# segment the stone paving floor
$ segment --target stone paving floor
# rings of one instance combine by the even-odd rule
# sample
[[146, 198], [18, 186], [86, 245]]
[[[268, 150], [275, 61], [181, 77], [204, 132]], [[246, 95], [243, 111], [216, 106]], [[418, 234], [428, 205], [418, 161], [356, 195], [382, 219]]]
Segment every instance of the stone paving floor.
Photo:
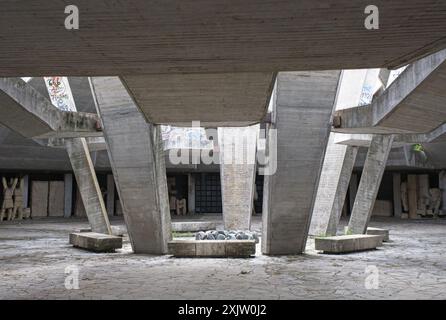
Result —
[[[371, 226], [384, 227], [391, 229], [391, 242], [377, 250], [343, 255], [323, 255], [314, 251], [314, 243], [310, 238], [305, 255], [299, 256], [268, 257], [259, 254], [250, 259], [176, 259], [169, 256], [153, 256], [132, 254], [128, 238], [124, 239], [124, 248], [115, 253], [97, 254], [73, 248], [68, 244], [68, 233], [76, 228], [87, 227], [87, 221], [70, 219], [34, 221], [17, 224], [4, 223], [0, 225], [0, 299], [446, 299], [446, 220], [401, 221], [392, 219], [372, 221]], [[72, 285], [71, 279], [77, 271], [79, 275], [79, 289], [66, 289], [65, 282]], [[254, 229], [260, 229], [261, 222], [257, 216], [254, 223]], [[115, 220], [111, 224], [123, 226], [123, 221]]]

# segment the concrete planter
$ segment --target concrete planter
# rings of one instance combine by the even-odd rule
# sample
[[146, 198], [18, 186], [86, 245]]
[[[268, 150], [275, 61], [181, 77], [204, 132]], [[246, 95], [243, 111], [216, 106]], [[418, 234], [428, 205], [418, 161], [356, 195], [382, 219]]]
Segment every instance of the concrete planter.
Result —
[[169, 254], [178, 257], [249, 257], [254, 255], [256, 247], [255, 240], [173, 240], [168, 243]]

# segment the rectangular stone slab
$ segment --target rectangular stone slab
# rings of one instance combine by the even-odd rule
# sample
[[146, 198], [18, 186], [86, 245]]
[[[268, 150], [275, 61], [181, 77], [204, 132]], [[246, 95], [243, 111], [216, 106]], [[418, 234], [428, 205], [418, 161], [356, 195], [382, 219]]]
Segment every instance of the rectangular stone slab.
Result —
[[173, 240], [168, 243], [169, 254], [178, 257], [248, 257], [255, 254], [256, 245], [254, 240]]
[[71, 233], [69, 237], [69, 241], [73, 246], [91, 251], [98, 252], [112, 252], [116, 249], [122, 248], [122, 238], [105, 234], [90, 232], [80, 232], [78, 233]]
[[[126, 228], [125, 227], [117, 226], [111, 226], [112, 235], [120, 237], [123, 237], [127, 232]], [[81, 228], [74, 231], [77, 233], [83, 233], [90, 232], [91, 234], [92, 230], [91, 227], [87, 228]]]
[[383, 242], [388, 242], [389, 240], [389, 231], [388, 229], [376, 228], [372, 227], [368, 227], [367, 230], [367, 234], [370, 235], [379, 235], [383, 237]]
[[321, 237], [315, 238], [315, 249], [322, 251], [325, 253], [346, 253], [353, 252], [376, 249], [377, 247], [382, 245], [382, 236], [376, 235], [368, 235], [359, 234], [355, 235], [348, 235], [325, 237]]

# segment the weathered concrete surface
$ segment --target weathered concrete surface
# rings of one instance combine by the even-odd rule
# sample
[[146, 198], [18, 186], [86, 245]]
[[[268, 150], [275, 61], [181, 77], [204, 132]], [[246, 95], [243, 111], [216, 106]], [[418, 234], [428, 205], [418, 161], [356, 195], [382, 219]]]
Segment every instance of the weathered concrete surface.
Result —
[[31, 86], [19, 78], [0, 78], [0, 122], [11, 129], [28, 138], [44, 138], [53, 136], [64, 137], [101, 136], [100, 127], [98, 127], [98, 118], [95, 114], [72, 112], [63, 112], [52, 105], [51, 101], [47, 99]]
[[167, 74], [136, 76], [123, 76], [122, 80], [137, 105], [149, 123], [164, 124], [170, 124], [180, 126], [191, 126], [193, 121], [200, 121], [201, 126], [246, 126], [260, 121], [266, 114], [271, 93], [277, 74], [272, 72], [258, 73], [245, 73], [237, 72], [235, 73], [198, 74]]
[[49, 181], [31, 181], [31, 192], [32, 196], [31, 201], [31, 218], [48, 217], [48, 201]]
[[366, 234], [369, 235], [377, 235], [382, 236], [382, 241], [384, 242], [388, 242], [390, 239], [389, 234], [389, 230], [387, 229], [378, 228], [372, 227], [368, 227], [367, 230]]
[[48, 216], [53, 217], [64, 216], [65, 194], [64, 185], [64, 181], [50, 181], [49, 184], [48, 210]]
[[73, 170], [85, 210], [93, 232], [107, 234], [111, 234], [110, 224], [108, 219], [107, 212], [91, 158], [85, 138], [75, 138], [73, 139], [66, 139], [66, 148]]
[[[376, 0], [373, 4], [385, 15], [377, 30], [367, 30], [364, 26], [364, 9], [370, 3], [362, 1], [341, 0], [323, 5], [311, 0], [287, 0], [279, 2], [271, 0], [220, 1], [197, 0], [190, 2], [172, 0], [162, 3], [142, 0], [120, 1], [111, 6], [106, 2], [95, 2], [83, 0], [76, 2], [81, 11], [79, 30], [67, 31], [63, 25], [66, 16], [59, 0], [34, 0], [31, 4], [27, 2], [7, 1], [2, 4], [0, 36], [2, 43], [0, 50], [0, 74], [4, 76], [32, 76], [52, 74], [97, 76], [101, 75], [217, 72], [315, 70], [398, 66], [435, 49], [444, 48], [446, 29], [444, 22], [446, 5], [443, 1], [431, 0]], [[416, 23], [407, 17], [416, 17]]]
[[223, 216], [224, 224], [226, 230], [249, 230], [251, 225], [251, 219], [253, 208], [256, 168], [256, 149], [259, 126], [249, 126], [251, 127], [232, 128], [234, 127], [218, 128], [218, 142], [220, 169], [220, 174]]
[[356, 133], [425, 133], [436, 129], [446, 121], [446, 90], [446, 49], [434, 54], [413, 63], [396, 79], [384, 93], [367, 106], [337, 111], [335, 116], [340, 118], [340, 125], [333, 130], [337, 132]]
[[171, 227], [163, 147], [158, 126], [148, 125], [118, 77], [90, 78], [92, 86], [97, 102], [97, 109], [101, 117], [110, 161], [132, 246], [135, 253], [163, 254], [167, 252], [167, 243], [171, 238]]
[[71, 233], [69, 236], [69, 243], [75, 247], [85, 249], [90, 251], [99, 252], [112, 252], [116, 249], [122, 248], [122, 238], [120, 237], [104, 234], [92, 232], [81, 232], [79, 233]]
[[354, 204], [352, 210], [348, 227], [349, 232], [356, 234], [361, 234], [365, 233], [370, 219], [385, 168], [387, 159], [390, 151], [393, 140], [393, 135], [375, 135], [372, 140], [363, 169], [360, 182]]
[[306, 242], [317, 188], [325, 150], [329, 134], [329, 124], [333, 109], [339, 79], [340, 71], [322, 71], [320, 72], [286, 72], [278, 74], [275, 92], [272, 125], [268, 132], [277, 134], [277, 142], [269, 148], [277, 148], [277, 170], [271, 175], [265, 175], [263, 202], [263, 222], [262, 251], [266, 254], [299, 254], [303, 252]]
[[[0, 265], [0, 298], [4, 300], [15, 299], [39, 300], [60, 299], [192, 299], [250, 300], [277, 299], [387, 299], [395, 300], [423, 298], [437, 300], [443, 299], [445, 275], [444, 264], [446, 253], [444, 249], [446, 220], [442, 219], [414, 221], [387, 218], [378, 220], [372, 217], [373, 226], [391, 229], [393, 242], [378, 250], [342, 255], [323, 255], [315, 252], [313, 239], [309, 239], [305, 255], [274, 257], [261, 255], [258, 243], [255, 259], [229, 259], [219, 260], [203, 258], [199, 259], [185, 258], [179, 260], [166, 256], [134, 255], [127, 236], [123, 238], [123, 248], [113, 253], [98, 254], [82, 250], [67, 249], [67, 235], [75, 229], [88, 227], [88, 222], [75, 219], [29, 220], [0, 224]], [[64, 285], [66, 266], [79, 266], [79, 290], [67, 290]], [[370, 273], [364, 272], [370, 264], [379, 268], [379, 288], [372, 290], [365, 288], [365, 280]], [[261, 228], [259, 217], [253, 217], [253, 228]], [[125, 226], [123, 221], [111, 220], [112, 225]]]
[[216, 221], [183, 221], [179, 222], [172, 222], [172, 231], [177, 232], [194, 232], [198, 231], [215, 230], [217, 227], [218, 222]]
[[256, 245], [255, 240], [173, 240], [168, 243], [169, 253], [178, 257], [248, 257], [256, 254]]
[[323, 253], [333, 253], [335, 254], [348, 253], [360, 251], [376, 249], [377, 247], [382, 245], [383, 237], [380, 235], [364, 235], [359, 234], [355, 235], [351, 235], [333, 236], [327, 237], [315, 238], [315, 250], [323, 251]]
[[[127, 232], [127, 230], [125, 226], [115, 226], [111, 225], [112, 235], [114, 236], [123, 237]], [[74, 233], [90, 233], [92, 232], [91, 227], [87, 228], [81, 228], [75, 231]]]

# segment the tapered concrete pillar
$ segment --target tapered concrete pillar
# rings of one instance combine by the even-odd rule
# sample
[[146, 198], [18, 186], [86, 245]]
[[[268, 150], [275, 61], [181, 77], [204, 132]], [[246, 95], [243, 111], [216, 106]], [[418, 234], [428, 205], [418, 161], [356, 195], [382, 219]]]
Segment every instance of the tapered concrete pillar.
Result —
[[325, 151], [329, 135], [330, 119], [333, 109], [339, 79], [340, 71], [320, 71], [316, 72], [282, 72], [278, 74], [273, 103], [272, 123], [269, 134], [269, 138], [277, 136], [275, 145], [271, 140], [267, 144], [267, 152], [271, 153], [274, 147], [277, 151], [277, 170], [270, 175], [265, 176], [264, 187], [262, 252], [266, 254], [299, 254], [304, 252], [317, 188]]
[[159, 126], [152, 126], [147, 123], [118, 77], [95, 77], [90, 79], [95, 97], [96, 107], [101, 118], [109, 157], [124, 216], [133, 250], [135, 253], [158, 254], [167, 253], [167, 243], [171, 238], [171, 226], [168, 197], [164, 153]]
[[72, 212], [73, 190], [73, 175], [71, 174], [65, 174], [64, 177], [64, 217], [68, 218], [69, 217], [71, 216]]
[[111, 234], [111, 229], [101, 191], [99, 186], [94, 168], [85, 138], [65, 139], [66, 148], [76, 179], [86, 213], [93, 232], [108, 234]]
[[362, 174], [350, 219], [348, 227], [349, 232], [353, 234], [363, 234], [365, 233], [371, 216], [386, 164], [391, 148], [393, 140], [393, 135], [374, 135], [371, 142], [364, 165]]
[[322, 171], [314, 207], [310, 231], [310, 235], [321, 236], [336, 235], [337, 229], [342, 212], [350, 180], [358, 149], [357, 147], [343, 145], [334, 143], [334, 138], [335, 134], [331, 133], [326, 152]]
[[230, 127], [218, 128], [219, 151], [220, 171], [222, 199], [224, 227], [228, 230], [249, 230], [251, 225], [251, 218], [253, 210], [254, 187], [256, 168], [255, 162], [256, 156], [256, 145], [259, 126], [255, 126], [234, 128]]

